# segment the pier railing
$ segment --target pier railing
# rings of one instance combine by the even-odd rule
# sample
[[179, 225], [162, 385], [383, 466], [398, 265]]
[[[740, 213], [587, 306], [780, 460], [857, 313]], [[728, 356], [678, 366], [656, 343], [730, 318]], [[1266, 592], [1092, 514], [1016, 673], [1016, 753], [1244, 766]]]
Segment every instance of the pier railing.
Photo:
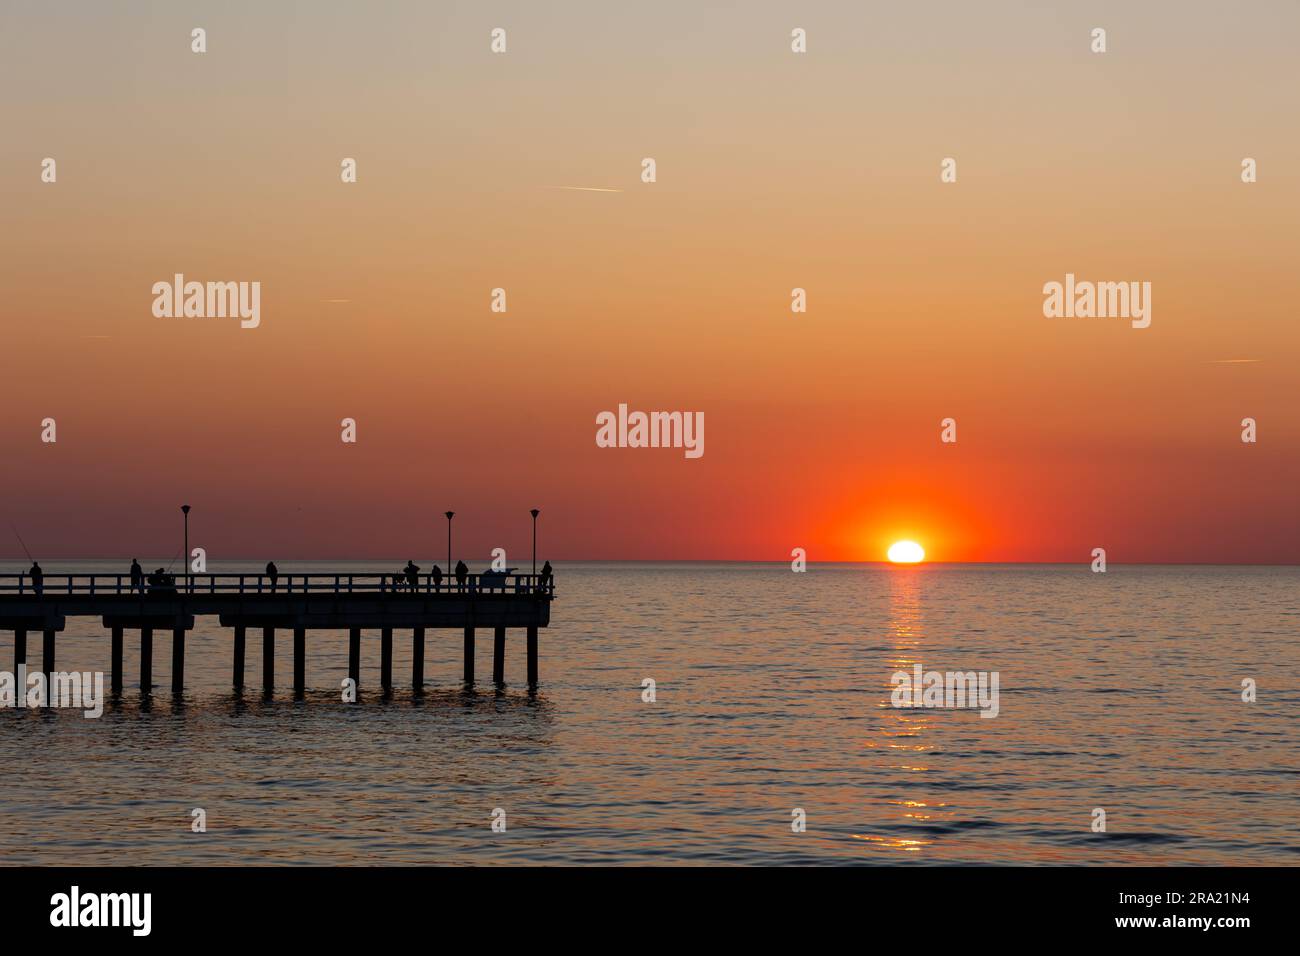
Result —
[[173, 596], [179, 594], [234, 594], [251, 595], [380, 593], [399, 595], [486, 593], [528, 594], [554, 596], [554, 581], [539, 574], [492, 573], [470, 574], [460, 581], [453, 575], [444, 575], [437, 581], [431, 573], [418, 574], [413, 582], [403, 573], [311, 573], [247, 574], [150, 574], [134, 581], [130, 575], [92, 574], [45, 574], [38, 579], [29, 574], [0, 575], [0, 595], [65, 595], [154, 594]]

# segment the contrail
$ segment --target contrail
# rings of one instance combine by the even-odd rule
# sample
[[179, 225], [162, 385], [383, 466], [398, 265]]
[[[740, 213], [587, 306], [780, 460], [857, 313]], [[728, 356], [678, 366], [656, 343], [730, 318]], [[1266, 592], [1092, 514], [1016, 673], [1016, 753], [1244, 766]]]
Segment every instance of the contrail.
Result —
[[614, 193], [621, 193], [625, 190], [620, 189], [597, 187], [558, 186], [560, 187], [550, 187], [552, 188], [577, 191], [588, 191]]

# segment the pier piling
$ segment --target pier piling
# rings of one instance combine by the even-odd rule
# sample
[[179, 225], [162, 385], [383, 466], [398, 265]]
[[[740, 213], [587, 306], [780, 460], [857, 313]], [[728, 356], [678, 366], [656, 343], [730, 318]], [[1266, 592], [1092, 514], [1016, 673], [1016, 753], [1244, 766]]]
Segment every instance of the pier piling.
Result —
[[381, 628], [381, 688], [384, 693], [389, 693], [392, 689], [392, 628]]
[[475, 628], [467, 625], [464, 629], [463, 658], [463, 681], [467, 684], [473, 684], [474, 676]]
[[244, 687], [246, 640], [246, 625], [235, 625], [234, 630], [233, 688], [237, 691], [242, 691]]
[[179, 696], [183, 693], [185, 657], [185, 640], [186, 636], [184, 627], [174, 627], [172, 638], [172, 676], [171, 687], [173, 696]]
[[349, 634], [349, 667], [348, 674], [357, 689], [360, 685], [360, 638], [361, 632], [359, 628], [351, 628]]
[[506, 629], [502, 627], [495, 627], [494, 632], [493, 674], [493, 682], [498, 685], [504, 684], [504, 669]]
[[141, 695], [147, 696], [152, 694], [152, 667], [153, 645], [153, 627], [141, 627], [140, 674]]
[[424, 681], [424, 659], [425, 629], [417, 626], [413, 631], [412, 654], [412, 687], [416, 693], [421, 693]]
[[112, 626], [111, 631], [111, 661], [110, 668], [111, 692], [114, 697], [121, 696], [123, 684], [123, 626]]
[[293, 632], [294, 648], [294, 696], [300, 699], [305, 695], [305, 640], [306, 630], [302, 627], [295, 627]]
[[16, 629], [14, 640], [14, 674], [17, 675], [21, 665], [25, 665], [27, 656], [26, 651], [26, 645], [27, 631], [24, 629]]
[[268, 696], [273, 692], [274, 685], [275, 627], [265, 626], [263, 630], [263, 652], [262, 656], [263, 668], [263, 677], [262, 681], [264, 694]]
[[54, 673], [55, 665], [55, 631], [47, 628], [43, 630], [43, 638], [42, 657], [43, 671], [48, 677]]
[[530, 625], [527, 629], [527, 679], [529, 688], [535, 688], [538, 683], [538, 628]]

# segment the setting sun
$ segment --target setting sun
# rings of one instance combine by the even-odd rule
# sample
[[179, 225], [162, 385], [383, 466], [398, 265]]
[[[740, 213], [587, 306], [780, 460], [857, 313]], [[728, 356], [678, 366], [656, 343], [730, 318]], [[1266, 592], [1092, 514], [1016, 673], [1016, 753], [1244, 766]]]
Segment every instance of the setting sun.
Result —
[[923, 561], [925, 556], [924, 550], [918, 543], [908, 540], [896, 542], [889, 547], [887, 554], [888, 560], [895, 563], [915, 563]]

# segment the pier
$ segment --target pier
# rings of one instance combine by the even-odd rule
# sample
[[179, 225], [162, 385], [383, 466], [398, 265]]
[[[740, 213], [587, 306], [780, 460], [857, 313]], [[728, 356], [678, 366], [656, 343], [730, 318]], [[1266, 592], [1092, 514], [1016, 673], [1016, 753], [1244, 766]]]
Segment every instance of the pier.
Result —
[[548, 626], [555, 585], [537, 574], [490, 573], [468, 575], [463, 584], [445, 576], [437, 584], [429, 574], [418, 575], [414, 583], [399, 575], [331, 573], [291, 574], [181, 574], [169, 576], [165, 585], [146, 584], [133, 588], [129, 575], [46, 574], [38, 584], [29, 574], [0, 575], [0, 631], [13, 631], [14, 673], [28, 661], [28, 634], [41, 634], [41, 671], [51, 675], [56, 669], [56, 639], [70, 617], [98, 617], [110, 635], [111, 695], [120, 697], [123, 684], [123, 642], [128, 632], [139, 632], [141, 695], [151, 695], [154, 633], [171, 634], [171, 693], [183, 694], [186, 640], [197, 618], [216, 616], [232, 633], [232, 687], [243, 691], [248, 630], [261, 631], [263, 649], [261, 687], [267, 697], [275, 687], [274, 639], [277, 628], [293, 631], [293, 689], [296, 697], [304, 696], [307, 634], [311, 629], [348, 631], [348, 675], [360, 689], [361, 631], [380, 631], [380, 690], [391, 693], [393, 632], [410, 630], [412, 642], [412, 687], [419, 694], [424, 682], [424, 643], [427, 629], [452, 629], [463, 633], [463, 682], [471, 686], [475, 680], [476, 633], [480, 628], [493, 630], [493, 682], [503, 684], [507, 629], [526, 631], [527, 679], [530, 690], [538, 685], [538, 629]]

